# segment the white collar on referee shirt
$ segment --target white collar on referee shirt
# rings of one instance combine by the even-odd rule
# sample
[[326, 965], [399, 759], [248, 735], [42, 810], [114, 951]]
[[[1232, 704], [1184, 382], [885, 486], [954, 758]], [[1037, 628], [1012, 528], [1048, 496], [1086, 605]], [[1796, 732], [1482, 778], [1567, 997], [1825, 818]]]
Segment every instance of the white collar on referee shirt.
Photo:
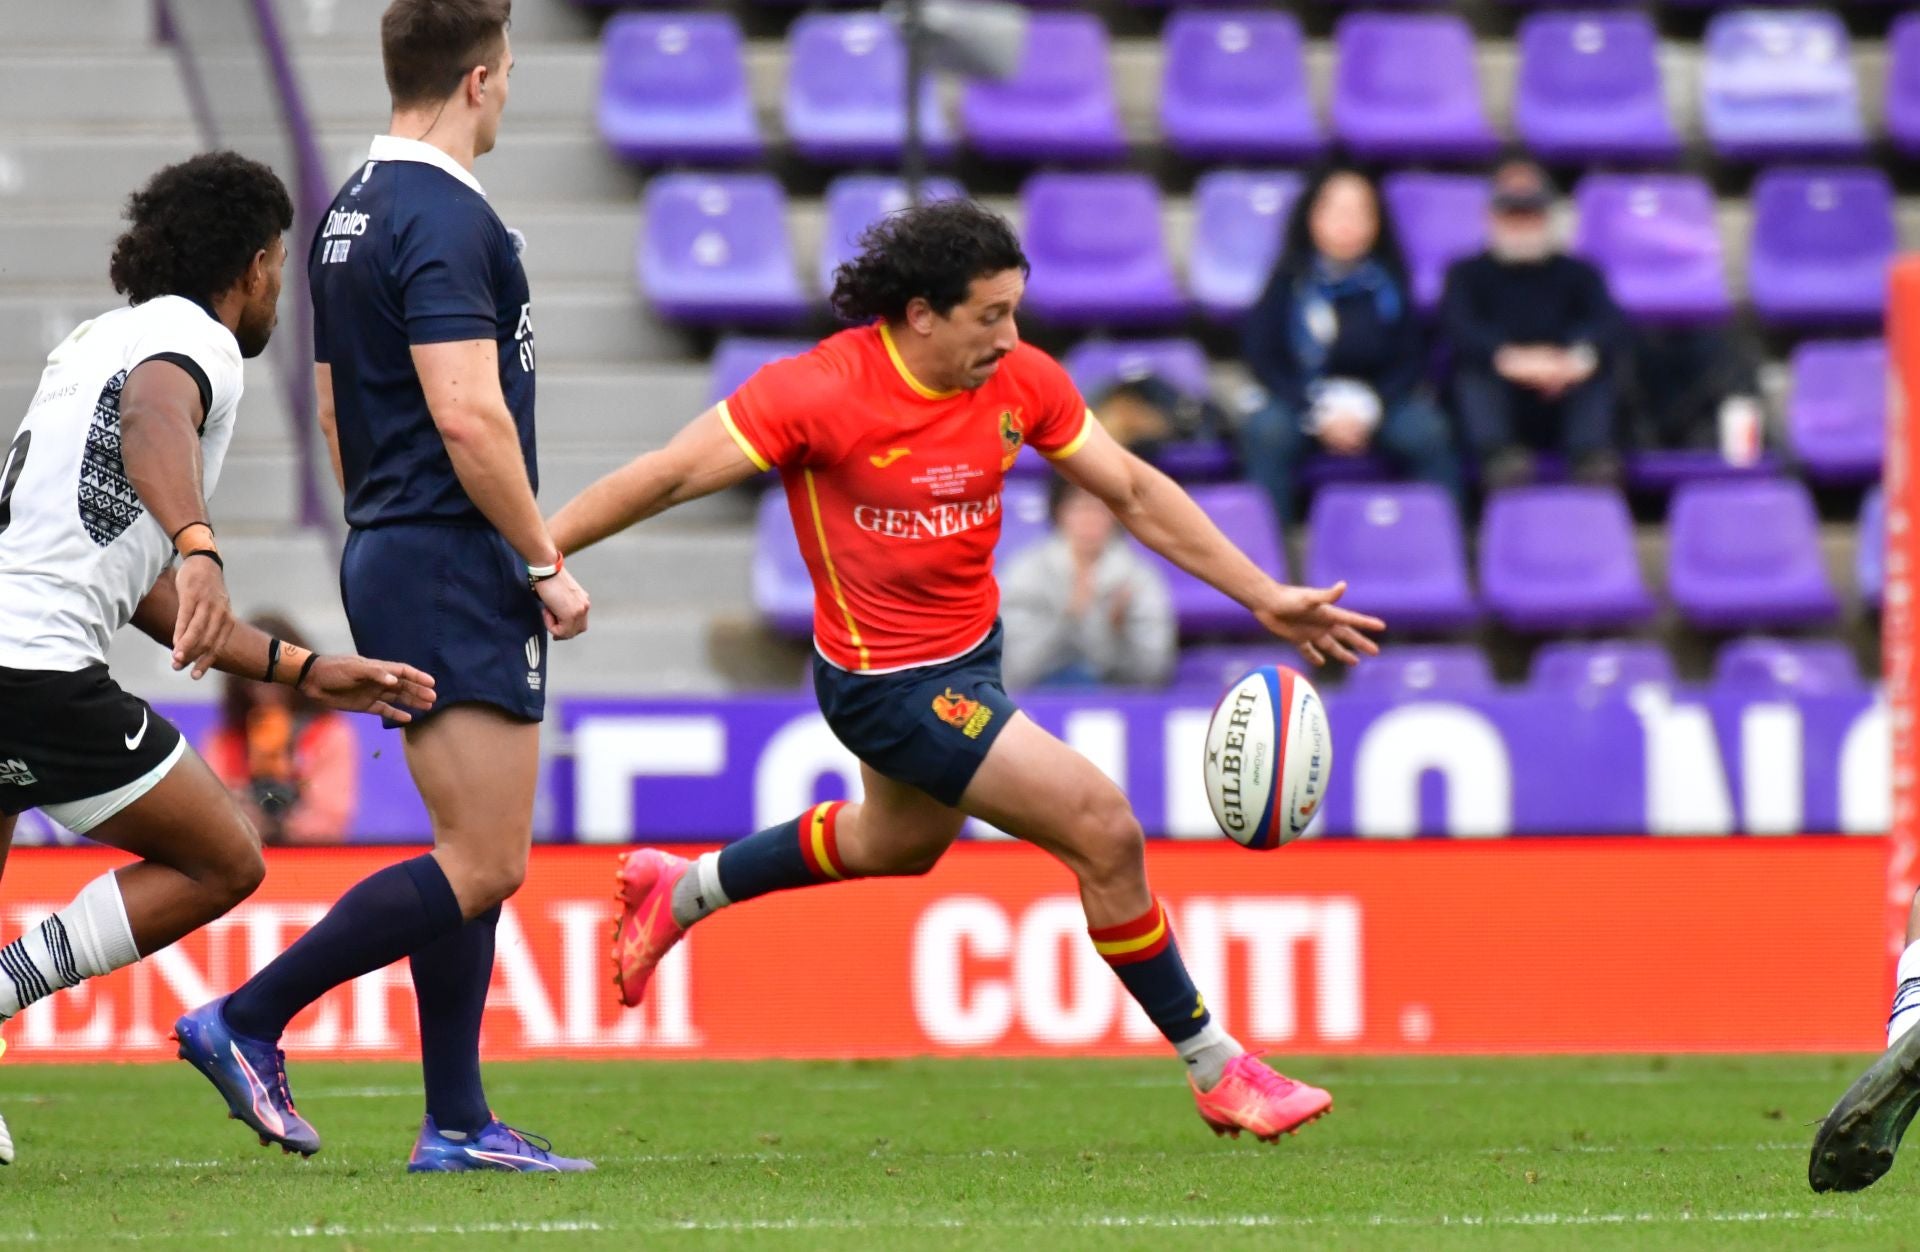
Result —
[[483, 197], [487, 194], [474, 175], [441, 149], [423, 141], [391, 135], [378, 135], [373, 139], [368, 156], [368, 161], [412, 161], [433, 165], [459, 180]]

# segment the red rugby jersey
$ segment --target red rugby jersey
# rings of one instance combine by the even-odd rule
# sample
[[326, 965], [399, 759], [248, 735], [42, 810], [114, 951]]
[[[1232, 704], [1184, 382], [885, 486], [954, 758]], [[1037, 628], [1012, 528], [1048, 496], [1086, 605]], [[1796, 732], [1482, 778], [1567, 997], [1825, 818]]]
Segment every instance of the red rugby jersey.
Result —
[[1001, 361], [993, 377], [971, 392], [935, 392], [912, 377], [882, 324], [837, 333], [801, 356], [765, 366], [718, 408], [731, 435], [756, 466], [780, 470], [794, 525], [815, 588], [815, 645], [828, 661], [848, 671], [884, 671], [928, 664], [963, 655], [987, 636], [998, 612], [999, 592], [993, 573], [993, 550], [1000, 534], [1002, 481], [1024, 442], [1052, 460], [1070, 455], [1084, 443], [1093, 419], [1064, 369], [1045, 353], [1023, 343]]

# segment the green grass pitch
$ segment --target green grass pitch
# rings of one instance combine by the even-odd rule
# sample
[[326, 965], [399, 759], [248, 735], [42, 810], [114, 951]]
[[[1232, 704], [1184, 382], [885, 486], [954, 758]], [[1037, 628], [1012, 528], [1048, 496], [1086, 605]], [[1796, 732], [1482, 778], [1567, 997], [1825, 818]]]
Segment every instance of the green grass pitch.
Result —
[[850, 1249], [991, 1248], [1044, 1249], [1309, 1248], [1468, 1249], [1920, 1248], [1920, 1161], [1904, 1161], [1875, 1188], [1858, 1196], [1815, 1196], [1805, 1185], [1806, 1146], [1815, 1122], [1858, 1068], [1859, 1058], [1631, 1058], [1286, 1061], [1335, 1091], [1335, 1114], [1276, 1146], [1216, 1139], [1195, 1117], [1172, 1062], [548, 1063], [491, 1066], [490, 1095], [501, 1114], [601, 1163], [592, 1177], [481, 1175], [409, 1177], [400, 1169], [420, 1117], [416, 1072], [408, 1066], [294, 1064], [295, 1094], [328, 1143], [311, 1162], [259, 1148], [188, 1067], [0, 1067], [0, 1099], [21, 1155], [0, 1177], [0, 1246], [390, 1248], [463, 1241], [473, 1247]]

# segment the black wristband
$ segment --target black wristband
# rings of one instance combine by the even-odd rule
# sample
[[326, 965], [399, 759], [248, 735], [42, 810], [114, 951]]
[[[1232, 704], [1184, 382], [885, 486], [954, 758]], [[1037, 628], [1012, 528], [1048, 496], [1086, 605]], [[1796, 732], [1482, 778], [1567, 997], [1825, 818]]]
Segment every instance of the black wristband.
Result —
[[215, 533], [211, 523], [203, 519], [188, 522], [173, 532], [170, 538], [170, 544], [177, 543], [178, 538], [186, 530], [196, 526], [205, 526], [211, 534]]
[[307, 678], [319, 659], [319, 653], [311, 652], [301, 667], [293, 685], [297, 689], [303, 686]]
[[272, 637], [269, 644], [266, 671], [264, 681], [270, 684], [274, 682], [274, 677], [281, 655], [283, 643], [279, 637]]
[[217, 550], [206, 548], [192, 550], [182, 555], [182, 561], [196, 557], [204, 557], [211, 560], [224, 571], [224, 562]]

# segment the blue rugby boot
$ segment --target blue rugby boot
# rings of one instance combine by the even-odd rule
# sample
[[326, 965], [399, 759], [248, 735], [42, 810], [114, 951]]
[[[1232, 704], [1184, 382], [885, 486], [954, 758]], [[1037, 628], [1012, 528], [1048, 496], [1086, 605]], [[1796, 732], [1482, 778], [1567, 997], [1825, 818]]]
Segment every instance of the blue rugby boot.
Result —
[[550, 1140], [513, 1129], [495, 1117], [473, 1136], [456, 1139], [443, 1134], [428, 1115], [406, 1167], [409, 1172], [461, 1172], [477, 1170], [497, 1170], [517, 1172], [590, 1172], [596, 1168], [591, 1161], [564, 1157], [553, 1152]]
[[230, 1117], [241, 1121], [257, 1133], [263, 1146], [277, 1143], [286, 1152], [310, 1156], [321, 1148], [320, 1136], [296, 1111], [288, 1089], [284, 1054], [275, 1044], [239, 1035], [227, 1025], [222, 1012], [227, 997], [221, 997], [176, 1019], [174, 1036], [180, 1058], [189, 1062], [212, 1083], [228, 1103]]

